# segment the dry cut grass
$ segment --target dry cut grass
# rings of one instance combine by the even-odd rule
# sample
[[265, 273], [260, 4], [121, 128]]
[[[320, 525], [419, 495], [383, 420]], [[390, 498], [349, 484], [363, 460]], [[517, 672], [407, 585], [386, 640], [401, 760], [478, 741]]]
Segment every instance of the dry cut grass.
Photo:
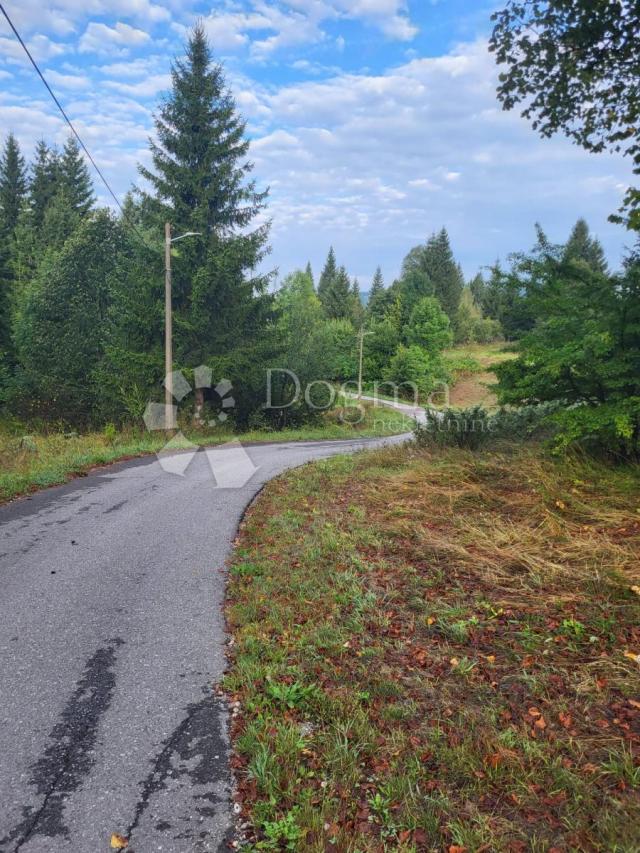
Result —
[[581, 460], [552, 461], [534, 449], [474, 454], [454, 450], [431, 454], [396, 448], [307, 467], [270, 484], [245, 521], [232, 567], [227, 614], [235, 644], [226, 687], [240, 706], [233, 725], [240, 803], [253, 849], [317, 851], [549, 851], [640, 851], [640, 564], [640, 510], [638, 469], [612, 470]]

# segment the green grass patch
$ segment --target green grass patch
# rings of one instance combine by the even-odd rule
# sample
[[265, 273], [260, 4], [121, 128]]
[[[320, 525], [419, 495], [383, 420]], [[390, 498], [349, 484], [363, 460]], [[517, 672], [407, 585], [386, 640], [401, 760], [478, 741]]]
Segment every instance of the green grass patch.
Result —
[[244, 521], [231, 571], [226, 613], [235, 641], [225, 689], [241, 705], [232, 727], [242, 819], [249, 821], [248, 850], [355, 851], [600, 851], [610, 853], [640, 849], [640, 705], [637, 694], [640, 639], [638, 469], [609, 469], [592, 462], [550, 460], [535, 448], [473, 453], [455, 449], [431, 453], [396, 447], [305, 466], [269, 484]]
[[[30, 433], [13, 422], [10, 427], [0, 424], [0, 502], [35, 490], [65, 482], [71, 478], [85, 473], [93, 467], [156, 452], [162, 448], [168, 439], [164, 432], [148, 432], [134, 429], [118, 431], [111, 426], [102, 432], [79, 434], [71, 432]], [[363, 404], [364, 417], [355, 417], [353, 407], [333, 410], [316, 424], [282, 431], [256, 430], [238, 433], [219, 427], [214, 430], [183, 429], [188, 441], [203, 446], [217, 445], [228, 441], [258, 442], [348, 439], [356, 437], [379, 437], [411, 431], [414, 425], [412, 420], [401, 413], [387, 408], [382, 409]]]

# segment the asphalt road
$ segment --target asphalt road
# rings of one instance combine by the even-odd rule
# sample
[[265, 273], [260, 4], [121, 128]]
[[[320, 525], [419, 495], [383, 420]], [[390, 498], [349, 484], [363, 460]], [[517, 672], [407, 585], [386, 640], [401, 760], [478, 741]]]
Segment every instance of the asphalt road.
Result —
[[274, 444], [209, 451], [190, 455], [176, 454], [162, 461], [165, 468], [181, 469], [190, 462], [182, 476], [166, 471], [155, 457], [115, 465], [0, 508], [0, 852], [5, 853], [98, 853], [109, 850], [111, 832], [130, 838], [128, 853], [223, 851], [233, 823], [225, 705], [213, 689], [224, 671], [226, 638], [222, 614], [225, 563], [244, 509], [265, 482], [287, 468], [382, 442], [358, 441]]

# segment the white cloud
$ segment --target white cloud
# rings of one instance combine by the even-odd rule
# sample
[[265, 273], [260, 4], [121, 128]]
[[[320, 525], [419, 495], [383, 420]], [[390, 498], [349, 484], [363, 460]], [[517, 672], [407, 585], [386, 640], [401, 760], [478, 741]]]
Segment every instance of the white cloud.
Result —
[[350, 17], [360, 17], [379, 27], [385, 35], [391, 38], [406, 41], [411, 40], [418, 32], [417, 27], [412, 24], [407, 13], [407, 3], [403, 0], [354, 0], [339, 0], [339, 4]]
[[100, 66], [98, 69], [102, 74], [119, 77], [132, 77], [132, 78], [145, 76], [163, 67], [166, 67], [167, 62], [166, 57], [153, 56], [133, 60], [113, 63]]
[[[336, 61], [341, 21], [355, 18], [391, 38], [408, 39], [414, 29], [405, 3], [394, 0], [222, 0], [204, 21], [216, 53], [227, 50], [226, 75], [252, 138], [251, 153], [259, 186], [272, 185], [269, 213], [273, 220], [274, 261], [284, 271], [311, 258], [316, 269], [333, 241], [340, 260], [361, 273], [381, 263], [388, 280], [396, 273], [404, 252], [444, 223], [469, 275], [481, 263], [527, 245], [533, 221], [539, 220], [560, 240], [578, 215], [585, 215], [609, 247], [625, 239], [606, 220], [631, 176], [621, 158], [588, 155], [562, 138], [542, 141], [516, 113], [503, 113], [495, 102], [495, 65], [482, 40], [462, 44], [443, 56], [421, 57], [414, 53], [400, 65], [378, 72], [347, 73], [322, 61]], [[76, 24], [83, 53], [74, 52], [72, 65], [56, 59], [71, 48], [40, 33], [29, 39], [39, 60], [47, 59], [47, 73], [86, 142], [118, 193], [123, 194], [136, 176], [135, 163], [148, 160], [147, 137], [153, 133], [151, 101], [170, 85], [169, 56], [146, 31], [155, 8], [146, 0], [52, 0], [46, 8], [57, 10], [62, 34], [64, 17]], [[28, 75], [18, 68], [12, 82], [0, 87], [0, 126], [15, 128], [28, 154], [41, 135], [60, 145], [68, 133], [37, 81], [21, 88]], [[18, 45], [0, 34], [0, 52], [13, 64], [24, 61]], [[93, 10], [107, 4], [112, 16], [85, 26], [84, 9]], [[186, 12], [162, 32], [182, 32], [192, 18]], [[285, 85], [269, 71], [281, 58]], [[181, 0], [163, 0], [179, 15]], [[32, 11], [36, 0], [23, 0]]]
[[[254, 59], [262, 59], [280, 50], [298, 45], [322, 42], [327, 36], [322, 27], [324, 22], [341, 18], [358, 19], [375, 26], [392, 39], [411, 40], [418, 30], [410, 21], [405, 0], [283, 0], [282, 6], [268, 0], [250, 0], [249, 5], [242, 7], [230, 4], [221, 11], [215, 11], [204, 19], [205, 28], [214, 48], [220, 51], [232, 51], [248, 47]], [[345, 46], [344, 36], [339, 35], [335, 40], [335, 45], [340, 52]]]
[[140, 97], [145, 98], [154, 97], [171, 86], [171, 74], [159, 74], [150, 76], [138, 83], [125, 83], [118, 81], [106, 81], [105, 85], [119, 92], [135, 97]]
[[438, 185], [432, 180], [427, 178], [419, 178], [417, 179], [409, 180], [408, 185], [414, 188], [420, 189], [424, 189], [432, 191], [438, 189]]
[[318, 24], [330, 11], [324, 4], [318, 4], [322, 14], [312, 10], [310, 14], [293, 9], [285, 12], [276, 6], [263, 0], [253, 0], [251, 11], [236, 11], [213, 12], [202, 21], [215, 50], [224, 51], [249, 46], [253, 56], [260, 58], [282, 48], [321, 40], [324, 36]]
[[[37, 34], [26, 42], [30, 52], [36, 61], [44, 61], [61, 55], [69, 50], [67, 45], [53, 41], [43, 34]], [[12, 36], [0, 36], [0, 57], [9, 62], [25, 65], [30, 65], [29, 60], [17, 40]]]
[[56, 88], [60, 88], [68, 90], [82, 90], [91, 87], [91, 80], [86, 76], [78, 75], [63, 74], [51, 69], [46, 72], [47, 80]]
[[82, 36], [79, 43], [79, 49], [81, 53], [91, 52], [98, 53], [112, 53], [114, 47], [121, 48], [139, 47], [150, 41], [150, 37], [148, 33], [124, 23], [117, 21], [114, 27], [110, 27], [105, 24], [93, 22], [89, 23], [85, 32]]
[[318, 243], [325, 248], [333, 241], [340, 255], [361, 271], [393, 253], [397, 271], [403, 252], [445, 223], [469, 275], [480, 261], [490, 263], [499, 255], [527, 246], [534, 222], [540, 219], [561, 240], [579, 215], [585, 215], [600, 234], [615, 239], [605, 216], [618, 206], [619, 188], [631, 171], [620, 159], [590, 156], [561, 137], [541, 141], [522, 118], [495, 108], [495, 66], [482, 41], [460, 45], [446, 56], [415, 59], [381, 74], [340, 74], [325, 80], [297, 82], [274, 90], [254, 88], [258, 102], [267, 109], [271, 129], [251, 146], [257, 175], [272, 186], [271, 211], [274, 223], [275, 256], [288, 258], [289, 268], [309, 255], [317, 265]]
[[157, 4], [144, 0], [49, 0], [45, 3], [41, 0], [20, 0], [11, 10], [12, 17], [21, 32], [50, 31], [59, 36], [66, 36], [76, 32], [80, 23], [88, 18], [110, 15], [152, 24], [171, 21], [171, 13], [165, 4]]

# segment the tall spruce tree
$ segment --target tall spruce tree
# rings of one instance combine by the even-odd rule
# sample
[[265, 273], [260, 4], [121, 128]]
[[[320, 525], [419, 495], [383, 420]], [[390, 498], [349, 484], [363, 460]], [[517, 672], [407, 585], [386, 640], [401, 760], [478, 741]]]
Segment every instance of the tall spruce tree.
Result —
[[308, 261], [306, 266], [305, 273], [309, 278], [315, 290], [315, 283], [312, 268], [310, 261]]
[[324, 306], [326, 296], [332, 285], [337, 273], [337, 267], [334, 249], [331, 245], [323, 270], [321, 273], [318, 285], [318, 295]]
[[440, 232], [432, 237], [427, 243], [423, 258], [424, 269], [433, 284], [435, 296], [439, 299], [444, 310], [451, 319], [455, 316], [464, 286], [464, 280], [459, 265], [455, 262], [448, 234], [444, 227]]
[[59, 158], [57, 152], [49, 147], [43, 139], [36, 144], [35, 156], [31, 168], [31, 176], [29, 184], [28, 202], [29, 220], [30, 227], [37, 231], [42, 226], [47, 208], [59, 189]]
[[13, 361], [12, 331], [12, 318], [15, 299], [15, 273], [17, 250], [15, 235], [26, 193], [26, 166], [18, 144], [13, 134], [9, 132], [0, 159], [0, 395], [2, 395], [2, 386], [6, 386], [10, 367]]
[[580, 218], [574, 226], [564, 250], [564, 259], [581, 260], [588, 264], [594, 271], [606, 274], [608, 269], [603, 247], [597, 238], [591, 237], [588, 225], [584, 219]]
[[402, 323], [406, 324], [409, 320], [412, 309], [418, 301], [429, 296], [434, 296], [434, 286], [425, 268], [424, 257], [426, 249], [424, 244], [411, 249], [403, 261], [400, 279], [394, 282], [390, 288], [396, 292], [395, 296], [400, 297], [400, 304]]
[[359, 282], [357, 278], [354, 278], [351, 290], [351, 318], [355, 326], [358, 328], [363, 324], [365, 317], [365, 310], [362, 299]]
[[82, 155], [75, 137], [70, 135], [65, 144], [59, 163], [59, 180], [60, 186], [72, 210], [82, 216], [86, 215], [93, 205], [94, 201], [94, 196], [92, 183], [88, 168]]
[[378, 296], [384, 289], [384, 281], [382, 273], [380, 266], [378, 266], [375, 272], [372, 280], [371, 287], [369, 293], [369, 300]]
[[396, 294], [390, 289], [385, 288], [382, 272], [380, 267], [378, 266], [374, 275], [366, 307], [366, 314], [372, 320], [376, 319], [380, 320], [388, 315], [396, 298]]
[[214, 61], [202, 26], [198, 23], [189, 36], [185, 58], [175, 60], [172, 70], [172, 88], [155, 119], [157, 142], [151, 142], [152, 168], [139, 167], [141, 173], [153, 190], [143, 195], [144, 206], [149, 210], [149, 224], [160, 237], [164, 221], [171, 222], [175, 236], [191, 230], [201, 234], [177, 244], [173, 259], [174, 349], [177, 366], [188, 368], [204, 363], [227, 374], [238, 388], [234, 388], [237, 421], [242, 421], [257, 404], [258, 384], [262, 393], [264, 358], [271, 358], [272, 339], [270, 335], [273, 300], [267, 291], [272, 274], [257, 271], [268, 250], [269, 223], [255, 224], [256, 217], [264, 211], [268, 191], [259, 192], [250, 176], [253, 166], [247, 159], [249, 143], [245, 136], [245, 124], [237, 112], [235, 101], [226, 87], [222, 67]]
[[337, 271], [334, 277], [330, 280], [322, 300], [324, 309], [326, 314], [329, 319], [351, 319], [353, 311], [352, 286], [347, 271], [343, 265]]
[[13, 236], [26, 195], [27, 185], [26, 166], [17, 141], [13, 134], [9, 132], [0, 159], [0, 226], [5, 234], [9, 237]]
[[[51, 199], [46, 209], [42, 224], [36, 236], [36, 244], [41, 255], [47, 252], [58, 251], [73, 233], [82, 220], [83, 216], [69, 196], [66, 187], [61, 186]], [[38, 261], [36, 257], [36, 266]]]
[[110, 421], [137, 419], [141, 417], [148, 402], [153, 398], [164, 376], [164, 255], [157, 251], [151, 233], [143, 241], [139, 237], [145, 227], [141, 209], [129, 193], [124, 200], [121, 223], [123, 236], [121, 250], [114, 261], [109, 279], [110, 304], [104, 331], [104, 343], [105, 357], [98, 372], [103, 407]]
[[424, 246], [418, 246], [411, 250], [404, 261], [402, 274], [404, 311], [410, 311], [417, 300], [426, 296], [433, 295], [437, 297], [451, 321], [457, 310], [464, 285], [464, 279], [459, 266], [455, 261], [446, 229], [442, 228], [440, 232], [431, 236]]
[[0, 403], [3, 399], [3, 389], [7, 383], [12, 350], [11, 329], [11, 299], [12, 279], [7, 240], [0, 240]]
[[482, 273], [478, 273], [469, 283], [469, 289], [476, 305], [484, 312], [484, 307], [486, 292], [486, 285]]
[[55, 419], [84, 426], [95, 421], [101, 405], [102, 390], [96, 376], [104, 357], [104, 337], [110, 301], [109, 276], [121, 250], [123, 241], [120, 227], [106, 211], [100, 211], [82, 222], [60, 251], [46, 254], [33, 281], [23, 295], [17, 314], [15, 334], [20, 366], [17, 381], [22, 389], [23, 414]]

